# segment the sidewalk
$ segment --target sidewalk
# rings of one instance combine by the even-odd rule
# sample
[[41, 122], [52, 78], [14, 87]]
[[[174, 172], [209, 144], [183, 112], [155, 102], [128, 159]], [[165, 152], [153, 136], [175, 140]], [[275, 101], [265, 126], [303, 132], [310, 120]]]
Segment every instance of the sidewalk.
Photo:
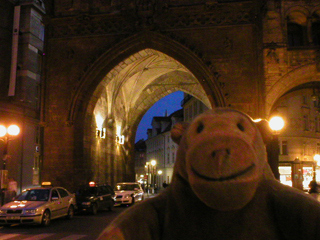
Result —
[[144, 199], [152, 198], [156, 196], [158, 194], [156, 193], [144, 193]]

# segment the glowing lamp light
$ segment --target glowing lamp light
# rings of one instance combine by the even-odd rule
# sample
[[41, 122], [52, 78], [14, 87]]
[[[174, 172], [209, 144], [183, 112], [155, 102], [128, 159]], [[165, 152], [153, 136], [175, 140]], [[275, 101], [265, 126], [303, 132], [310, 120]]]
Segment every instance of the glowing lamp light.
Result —
[[116, 135], [119, 136], [121, 135], [121, 126], [117, 126], [116, 129]]
[[152, 160], [151, 163], [152, 166], [155, 166], [156, 164], [156, 160]]
[[163, 173], [162, 170], [160, 170], [157, 172], [159, 176], [160, 175]]
[[8, 134], [13, 136], [17, 136], [20, 132], [20, 128], [16, 125], [12, 125], [8, 127]]
[[98, 114], [95, 116], [97, 127], [100, 131], [102, 128], [102, 127], [104, 120], [100, 114]]
[[315, 162], [316, 161], [318, 166], [320, 166], [320, 155], [319, 154], [315, 154], [314, 157]]
[[105, 138], [106, 129], [102, 127], [103, 125], [104, 120], [102, 116], [99, 114], [95, 115], [95, 116], [97, 128], [96, 129], [96, 137], [103, 138]]
[[4, 137], [7, 133], [7, 130], [5, 126], [1, 125], [0, 126], [0, 137]]
[[284, 126], [284, 121], [281, 117], [277, 116], [276, 116], [272, 118], [271, 118], [269, 122], [269, 124], [270, 128], [274, 131], [280, 131]]
[[124, 144], [125, 137], [123, 136], [125, 135], [121, 135], [121, 126], [117, 126], [116, 129], [116, 142], [120, 144]]

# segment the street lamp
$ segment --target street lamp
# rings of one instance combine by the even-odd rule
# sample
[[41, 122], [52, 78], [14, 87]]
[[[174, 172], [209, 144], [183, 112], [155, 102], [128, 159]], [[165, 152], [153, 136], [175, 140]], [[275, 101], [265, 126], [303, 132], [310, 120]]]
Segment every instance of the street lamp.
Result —
[[270, 119], [269, 124], [270, 127], [273, 132], [272, 138], [270, 142], [267, 145], [268, 161], [272, 171], [274, 175], [277, 180], [280, 180], [279, 165], [279, 157], [280, 151], [278, 137], [280, 131], [284, 126], [284, 121], [281, 117], [277, 116], [275, 116]]
[[149, 169], [150, 162], [146, 162], [146, 166], [145, 164], [147, 178], [146, 187], [147, 194], [149, 194], [149, 181], [150, 167]]
[[[152, 166], [152, 176], [151, 185], [153, 185], [153, 188], [155, 191], [155, 182], [156, 178], [155, 180], [156, 174], [156, 167], [157, 161], [155, 160], [151, 160], [151, 162], [150, 162]], [[153, 181], [153, 184], [152, 183]]]
[[20, 133], [20, 128], [16, 125], [10, 125], [7, 129], [4, 125], [0, 125], [0, 139], [4, 142], [3, 157], [3, 170], [7, 169], [6, 168], [6, 162], [8, 155], [7, 157], [8, 148], [8, 144], [11, 139], [9, 137], [16, 136]]

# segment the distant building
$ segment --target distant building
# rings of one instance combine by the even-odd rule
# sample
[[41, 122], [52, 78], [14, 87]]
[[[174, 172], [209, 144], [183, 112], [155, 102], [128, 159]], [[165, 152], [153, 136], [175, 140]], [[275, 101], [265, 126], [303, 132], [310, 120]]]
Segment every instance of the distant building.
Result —
[[146, 177], [145, 167], [146, 161], [146, 144], [144, 139], [142, 139], [135, 143], [135, 165], [136, 179], [141, 182], [143, 183], [143, 182]]
[[283, 183], [297, 188], [306, 190], [311, 180], [316, 179], [319, 183], [320, 179], [320, 171], [314, 158], [316, 154], [320, 154], [320, 117], [319, 113], [320, 109], [318, 92], [309, 88], [295, 91], [286, 95], [279, 100], [279, 104], [276, 111], [285, 119], [285, 128], [279, 133], [279, 142], [280, 150], [279, 163], [280, 181]]
[[186, 122], [190, 122], [192, 121], [194, 117], [207, 110], [208, 108], [207, 106], [197, 99], [188, 94], [184, 93], [184, 98], [181, 105], [183, 106], [184, 117], [184, 121]]
[[[169, 116], [155, 116], [152, 121], [151, 128], [147, 130], [148, 139], [145, 141], [146, 151], [146, 157], [143, 163], [142, 157], [140, 159], [141, 151], [136, 149], [136, 160], [135, 167], [137, 180], [150, 185], [156, 182], [158, 188], [161, 188], [164, 181], [169, 184], [172, 179], [173, 169], [176, 157], [176, 153], [178, 145], [172, 141], [170, 133], [171, 130], [174, 125], [179, 122], [184, 121], [190, 122], [193, 118], [207, 109], [208, 109], [202, 102], [188, 94], [185, 93], [181, 105], [183, 108], [173, 113]], [[155, 167], [151, 166], [151, 160], [155, 160], [157, 164]], [[141, 143], [137, 141], [136, 145], [141, 145]], [[187, 115], [187, 119], [183, 118]]]
[[[172, 127], [178, 122], [183, 121], [183, 110], [181, 109], [168, 116], [160, 117], [154, 117], [152, 121], [152, 128], [147, 130], [148, 139], [146, 140], [146, 144], [147, 162], [150, 162], [155, 159], [157, 163], [155, 167], [150, 166], [149, 172], [150, 178], [148, 182], [149, 184], [154, 182], [154, 174], [156, 174], [156, 183], [162, 185], [163, 181], [170, 183], [171, 181], [171, 177], [173, 172], [173, 168], [176, 156], [177, 144], [173, 142], [170, 135], [170, 131]], [[159, 170], [162, 171], [161, 174], [157, 174]], [[151, 174], [153, 178], [152, 180]]]

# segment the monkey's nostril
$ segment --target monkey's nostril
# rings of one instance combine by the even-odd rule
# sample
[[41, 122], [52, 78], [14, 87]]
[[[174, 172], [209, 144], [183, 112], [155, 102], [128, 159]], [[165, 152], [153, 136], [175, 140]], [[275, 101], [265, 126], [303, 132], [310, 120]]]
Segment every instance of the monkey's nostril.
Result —
[[197, 133], [201, 133], [203, 131], [204, 127], [203, 123], [201, 122], [200, 122], [197, 128]]
[[221, 157], [223, 158], [229, 156], [231, 153], [230, 149], [220, 149], [222, 150], [217, 150], [212, 152], [211, 155], [213, 158], [221, 158]]

